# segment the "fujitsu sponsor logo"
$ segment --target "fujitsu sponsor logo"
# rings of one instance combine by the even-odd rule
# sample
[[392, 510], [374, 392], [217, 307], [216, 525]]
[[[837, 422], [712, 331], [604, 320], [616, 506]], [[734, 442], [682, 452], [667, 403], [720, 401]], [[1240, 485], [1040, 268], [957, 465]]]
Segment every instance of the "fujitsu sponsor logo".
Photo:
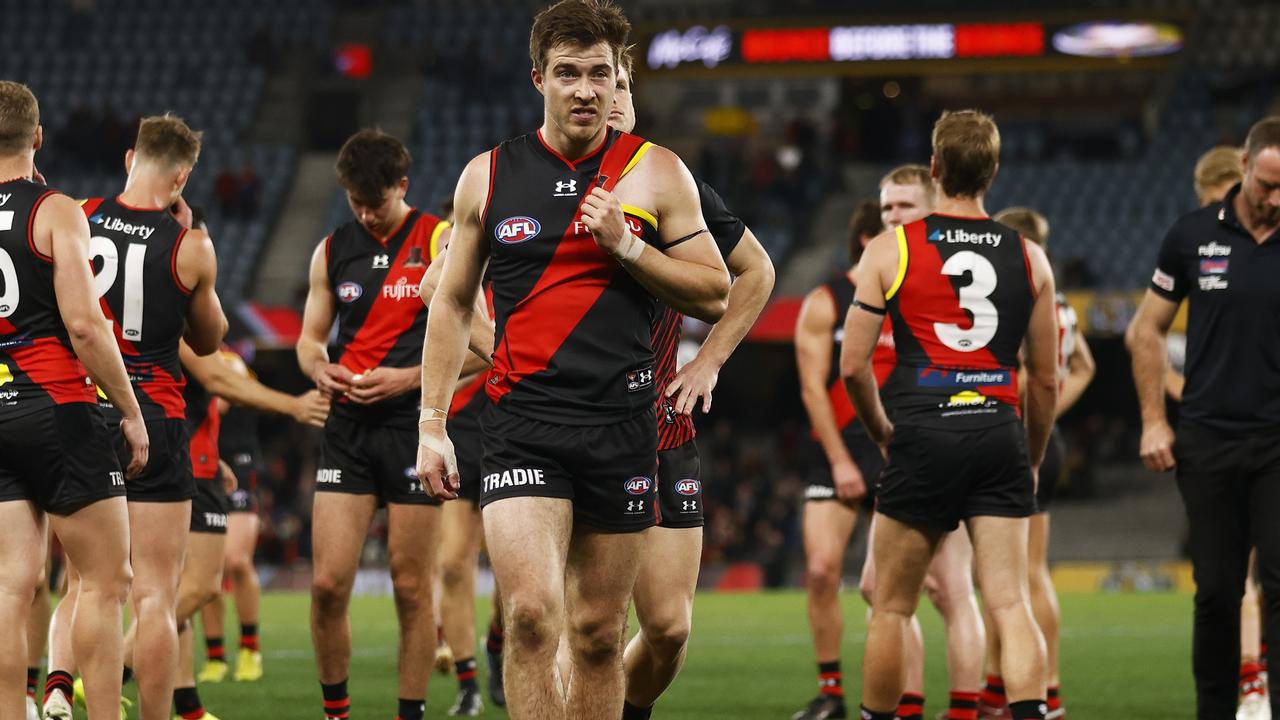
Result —
[[412, 298], [416, 299], [420, 297], [420, 288], [418, 284], [412, 283], [402, 276], [393, 284], [382, 286], [382, 296], [385, 298], [401, 301], [407, 298]]
[[1231, 253], [1231, 246], [1212, 241], [1207, 244], [1198, 246], [1197, 252], [1199, 257], [1228, 257]]

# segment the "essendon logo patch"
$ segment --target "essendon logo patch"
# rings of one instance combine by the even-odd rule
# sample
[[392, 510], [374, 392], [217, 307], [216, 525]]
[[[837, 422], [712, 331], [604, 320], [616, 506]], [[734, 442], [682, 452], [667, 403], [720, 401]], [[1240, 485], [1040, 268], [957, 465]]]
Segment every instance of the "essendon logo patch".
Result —
[[514, 216], [501, 221], [495, 228], [495, 238], [500, 242], [507, 245], [523, 243], [536, 237], [540, 232], [540, 225], [537, 220], [527, 216]]
[[337, 296], [343, 303], [350, 303], [355, 301], [360, 298], [363, 293], [363, 289], [359, 284], [352, 282], [343, 282], [337, 288]]
[[693, 496], [698, 494], [700, 490], [700, 485], [698, 481], [694, 479], [685, 479], [678, 481], [675, 485], [675, 491], [679, 494], [685, 496]]
[[643, 495], [649, 492], [652, 482], [648, 477], [638, 476], [630, 479], [623, 485], [626, 492], [633, 495]]

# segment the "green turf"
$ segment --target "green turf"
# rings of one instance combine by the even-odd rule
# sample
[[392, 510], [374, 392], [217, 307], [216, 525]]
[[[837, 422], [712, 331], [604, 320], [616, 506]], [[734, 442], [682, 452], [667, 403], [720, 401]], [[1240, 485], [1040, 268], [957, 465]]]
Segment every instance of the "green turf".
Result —
[[[1079, 594], [1064, 596], [1063, 691], [1070, 717], [1091, 720], [1193, 717], [1189, 662], [1191, 597], [1173, 594], [1125, 595]], [[757, 594], [702, 594], [696, 603], [693, 639], [684, 673], [661, 701], [653, 717], [677, 719], [736, 718], [785, 719], [805, 703], [817, 688], [801, 593], [789, 592]], [[200, 688], [207, 707], [225, 720], [319, 720], [321, 713], [307, 626], [307, 597], [296, 594], [269, 594], [264, 597], [261, 626], [267, 676], [260, 683], [208, 685]], [[395, 717], [395, 614], [389, 598], [357, 598], [351, 606], [356, 645], [351, 676], [353, 719]], [[941, 626], [932, 609], [922, 612], [928, 657], [928, 718], [945, 705], [947, 693]], [[851, 700], [856, 701], [864, 628], [864, 604], [851, 593], [846, 598], [846, 682]], [[456, 689], [453, 679], [433, 675], [427, 717], [443, 717]], [[484, 717], [503, 717], [505, 713], [489, 708]], [[479, 617], [487, 618], [487, 604]]]

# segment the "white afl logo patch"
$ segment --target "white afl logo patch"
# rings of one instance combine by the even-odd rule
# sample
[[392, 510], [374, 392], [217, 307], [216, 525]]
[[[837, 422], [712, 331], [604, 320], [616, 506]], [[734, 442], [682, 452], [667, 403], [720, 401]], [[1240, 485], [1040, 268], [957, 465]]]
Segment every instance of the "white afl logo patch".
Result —
[[337, 288], [337, 295], [340, 300], [345, 303], [350, 303], [355, 301], [361, 297], [363, 290], [359, 284], [352, 282], [343, 282]]
[[540, 225], [537, 220], [527, 216], [514, 216], [501, 221], [495, 228], [495, 239], [504, 244], [519, 244], [535, 238], [540, 232]]

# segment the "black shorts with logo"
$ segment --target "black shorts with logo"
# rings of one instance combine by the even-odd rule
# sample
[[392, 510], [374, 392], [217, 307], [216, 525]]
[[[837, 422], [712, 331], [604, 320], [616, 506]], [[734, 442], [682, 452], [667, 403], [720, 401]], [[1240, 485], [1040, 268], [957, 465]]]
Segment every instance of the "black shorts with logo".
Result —
[[68, 515], [95, 502], [125, 494], [125, 480], [115, 453], [116, 436], [106, 425], [101, 410], [93, 403], [67, 403], [0, 422], [0, 501], [29, 500], [41, 510], [58, 515]]
[[[196, 487], [192, 472], [190, 453], [190, 434], [185, 420], [169, 418], [145, 421], [150, 442], [148, 463], [139, 476], [126, 479], [127, 497], [130, 502], [177, 502], [193, 499], [196, 494]], [[117, 459], [122, 467], [127, 467], [130, 459], [130, 452], [120, 433], [118, 421], [111, 427], [117, 437], [116, 444]]]
[[1036, 494], [1037, 512], [1048, 512], [1055, 495], [1056, 489], [1065, 467], [1065, 444], [1058, 426], [1054, 425], [1047, 445], [1045, 457], [1040, 467]]
[[252, 454], [244, 453], [239, 453], [225, 459], [237, 478], [238, 488], [229, 495], [230, 507], [230, 513], [257, 513], [260, 504], [258, 488], [259, 472], [259, 465], [256, 458]]
[[375, 425], [354, 420], [334, 411], [329, 417], [324, 430], [320, 463], [317, 471], [315, 492], [335, 492], [376, 496], [380, 504], [439, 505], [439, 501], [426, 492], [416, 475], [417, 430], [411, 425]]
[[[866, 494], [861, 503], [868, 508], [874, 506], [876, 490], [876, 483], [885, 465], [884, 458], [879, 447], [866, 432], [860, 421], [855, 419], [842, 430], [842, 437], [856, 466], [862, 474], [866, 489]], [[820, 443], [813, 441], [810, 456], [810, 465], [804, 497], [805, 501], [835, 501], [837, 498], [830, 466]]]
[[658, 527], [678, 529], [703, 527], [704, 523], [703, 493], [700, 476], [700, 459], [695, 440], [691, 440], [674, 448], [658, 451], [657, 490], [660, 514]]
[[907, 524], [926, 526], [948, 531], [956, 529], [961, 520], [976, 516], [1029, 517], [1037, 510], [1024, 426], [1019, 420], [983, 428], [954, 430], [897, 424], [889, 447], [889, 459], [876, 489], [879, 512]]
[[655, 472], [657, 463], [656, 415], [651, 410], [614, 424], [577, 426], [548, 423], [527, 418], [494, 405], [486, 408], [481, 417], [484, 440], [482, 467], [481, 507], [511, 497], [545, 497], [571, 499], [576, 521], [604, 532], [638, 532], [654, 525], [657, 520]]
[[230, 510], [230, 503], [221, 478], [215, 479], [195, 479], [196, 494], [192, 502], [192, 506], [190, 532], [216, 534], [227, 534], [227, 517]]

